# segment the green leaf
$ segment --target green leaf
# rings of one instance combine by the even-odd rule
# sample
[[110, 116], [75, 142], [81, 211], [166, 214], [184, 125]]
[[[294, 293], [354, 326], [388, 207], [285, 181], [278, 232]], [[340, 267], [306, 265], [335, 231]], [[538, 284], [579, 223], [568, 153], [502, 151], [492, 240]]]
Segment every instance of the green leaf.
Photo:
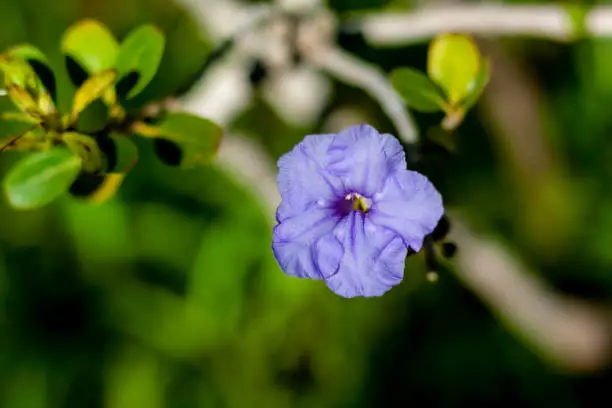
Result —
[[22, 112], [15, 112], [9, 111], [7, 112], [3, 112], [1, 116], [2, 119], [8, 121], [13, 121], [25, 123], [34, 124], [40, 123], [40, 120], [33, 117]]
[[463, 106], [465, 110], [469, 109], [477, 102], [489, 81], [490, 77], [491, 69], [491, 64], [489, 59], [482, 59], [481, 69], [479, 73], [470, 85], [469, 90], [469, 94], [463, 102]]
[[158, 136], [154, 136], [156, 152], [162, 161], [169, 165], [179, 165], [183, 167], [191, 167], [210, 162], [213, 158], [218, 148], [223, 132], [219, 126], [210, 120], [186, 113], [170, 113], [158, 124], [154, 127], [159, 132]]
[[85, 69], [90, 74], [95, 74], [101, 71], [114, 67], [118, 48], [118, 44], [112, 33], [103, 25], [95, 20], [87, 19], [73, 25], [66, 32], [62, 40], [62, 52], [67, 56], [73, 59]]
[[11, 56], [17, 56], [25, 60], [37, 60], [48, 64], [48, 61], [44, 53], [34, 46], [29, 44], [22, 44], [11, 47], [4, 54]]
[[117, 73], [115, 69], [107, 69], [109, 70], [102, 71], [87, 79], [77, 91], [74, 98], [72, 114], [73, 121], [77, 119], [80, 112], [84, 110], [90, 103], [102, 97], [107, 90], [112, 86], [116, 79]]
[[39, 84], [35, 73], [33, 69], [25, 60], [20, 57], [11, 57], [7, 55], [0, 56], [0, 70], [2, 70], [4, 74], [4, 82], [6, 87], [10, 85], [25, 89], [32, 93], [37, 93], [39, 89]]
[[50, 64], [44, 53], [37, 48], [29, 44], [22, 44], [15, 46], [6, 51], [6, 55], [13, 57], [19, 57], [26, 61], [32, 68], [40, 81], [51, 97], [54, 102], [57, 102], [57, 92], [55, 76]]
[[101, 131], [109, 124], [109, 108], [103, 103], [101, 99], [98, 99], [89, 104], [87, 107], [78, 114], [78, 118], [74, 124], [77, 132], [87, 134], [93, 134]]
[[[4, 73], [4, 84], [13, 103], [21, 110], [36, 117], [46, 116], [55, 112], [55, 106], [52, 97], [38, 76], [31, 64], [18, 55], [12, 55], [5, 54], [0, 57], [0, 68]], [[52, 82], [52, 87], [54, 87], [54, 78]]]
[[470, 92], [470, 87], [476, 77], [481, 70], [480, 64], [481, 64], [479, 51], [472, 39], [464, 35], [452, 34], [442, 34], [433, 40], [429, 46], [428, 57], [428, 74], [431, 79], [445, 91], [449, 101], [452, 105], [456, 104], [467, 96]]
[[162, 32], [152, 25], [145, 25], [135, 29], [129, 33], [122, 43], [117, 54], [116, 63], [119, 81], [123, 79], [128, 80], [128, 75], [133, 74], [137, 74], [137, 81], [131, 85], [130, 89], [126, 89], [127, 99], [134, 97], [143, 90], [154, 77], [161, 61], [164, 52], [165, 42], [165, 38]]
[[42, 114], [34, 98], [34, 96], [24, 89], [16, 86], [9, 85], [7, 88], [7, 92], [9, 97], [15, 106], [25, 113], [30, 116], [34, 119], [41, 119]]
[[100, 172], [105, 166], [105, 159], [99, 146], [94, 138], [90, 136], [73, 132], [67, 132], [62, 135], [62, 139], [74, 154], [82, 158], [82, 168], [85, 172], [94, 173]]
[[125, 135], [113, 133], [108, 138], [107, 148], [103, 148], [108, 160], [108, 164], [107, 173], [125, 173], [131, 170], [137, 163], [139, 156], [137, 146]]
[[403, 98], [409, 107], [422, 112], [435, 112], [444, 110], [445, 104], [443, 96], [437, 86], [423, 73], [412, 68], [404, 67], [395, 69], [391, 73], [391, 81], [393, 86]]
[[37, 208], [48, 204], [66, 192], [77, 177], [81, 168], [81, 159], [66, 148], [53, 148], [53, 149], [32, 154], [26, 157], [16, 164], [9, 172], [4, 181], [4, 189], [10, 204], [17, 209], [24, 210]]

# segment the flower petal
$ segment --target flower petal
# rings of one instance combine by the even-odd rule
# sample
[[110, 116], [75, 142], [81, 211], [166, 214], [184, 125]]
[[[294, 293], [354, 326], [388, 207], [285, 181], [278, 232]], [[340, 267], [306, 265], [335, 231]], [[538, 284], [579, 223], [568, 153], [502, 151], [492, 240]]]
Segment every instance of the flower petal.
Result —
[[405, 244], [417, 252], [421, 249], [424, 237], [433, 231], [444, 212], [442, 198], [440, 194], [425, 176], [413, 171], [404, 170], [397, 172], [388, 179], [380, 193], [375, 195], [373, 209], [369, 214], [373, 223], [393, 231], [402, 237]]
[[[273, 231], [272, 249], [275, 257], [281, 268], [286, 274], [303, 278], [320, 279], [329, 275], [330, 261], [325, 261], [333, 256], [328, 250], [316, 251], [317, 243], [322, 237], [329, 236], [338, 220], [330, 215], [330, 210], [325, 208], [313, 208], [299, 215], [286, 219], [275, 227]], [[324, 259], [316, 264], [313, 259], [313, 252], [317, 253], [317, 259]], [[321, 268], [325, 268], [322, 272]]]
[[371, 196], [381, 188], [388, 175], [396, 171], [406, 168], [405, 155], [401, 145], [396, 138], [389, 134], [380, 134], [376, 129], [366, 124], [351, 127], [339, 133], [329, 147], [327, 167], [332, 174], [342, 178], [347, 193], [356, 192], [366, 196]]
[[402, 281], [407, 248], [400, 237], [388, 230], [376, 227], [362, 213], [354, 212], [342, 220], [334, 229], [333, 234], [341, 245], [343, 257], [339, 263], [338, 271], [325, 279], [327, 286], [338, 295], [348, 298], [360, 296], [367, 297], [380, 296]]
[[341, 190], [341, 180], [326, 175], [325, 164], [328, 149], [335, 135], [329, 134], [306, 136], [304, 140], [297, 145], [293, 149], [278, 160], [278, 169], [277, 183], [282, 198], [282, 202], [277, 211], [277, 221], [282, 222], [285, 218], [297, 215], [304, 211], [320, 200], [332, 200], [336, 195], [336, 190]]

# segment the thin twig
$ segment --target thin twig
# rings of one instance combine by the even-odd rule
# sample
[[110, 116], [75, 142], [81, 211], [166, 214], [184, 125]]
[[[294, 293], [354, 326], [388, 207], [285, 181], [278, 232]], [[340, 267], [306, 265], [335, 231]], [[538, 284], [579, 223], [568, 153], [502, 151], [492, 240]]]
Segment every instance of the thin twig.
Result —
[[[422, 9], [409, 13], [371, 13], [348, 23], [348, 27], [355, 27], [362, 30], [365, 37], [371, 44], [382, 46], [404, 45], [426, 41], [440, 33], [453, 32], [480, 34], [490, 37], [497, 36], [525, 36], [545, 38], [558, 41], [567, 41], [573, 39], [576, 34], [576, 28], [567, 6], [555, 5], [464, 4], [456, 6], [443, 6]], [[584, 18], [584, 31], [587, 35], [599, 37], [612, 37], [612, 6], [598, 6], [590, 9]]]
[[18, 141], [31, 131], [39, 127], [41, 125], [38, 123], [26, 129], [20, 134], [11, 139], [10, 141], [1, 147], [0, 148], [0, 153], [1, 153], [12, 145]]

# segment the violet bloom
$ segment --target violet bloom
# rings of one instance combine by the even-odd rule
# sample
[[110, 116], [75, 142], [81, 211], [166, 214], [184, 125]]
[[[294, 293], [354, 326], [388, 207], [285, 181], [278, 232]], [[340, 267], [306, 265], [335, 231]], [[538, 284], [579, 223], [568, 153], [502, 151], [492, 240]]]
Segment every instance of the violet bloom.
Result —
[[427, 178], [416, 172], [407, 170], [404, 152], [401, 145], [392, 135], [379, 133], [371, 126], [365, 124], [348, 128], [337, 134], [310, 135], [278, 160], [279, 171], [277, 180], [282, 199], [276, 215], [278, 224], [274, 227], [272, 248], [279, 265], [286, 274], [301, 278], [322, 279], [332, 291], [341, 296], [349, 298], [359, 296], [369, 297], [382, 295], [402, 280], [407, 247], [419, 252], [425, 236], [433, 231], [444, 211], [441, 196]]

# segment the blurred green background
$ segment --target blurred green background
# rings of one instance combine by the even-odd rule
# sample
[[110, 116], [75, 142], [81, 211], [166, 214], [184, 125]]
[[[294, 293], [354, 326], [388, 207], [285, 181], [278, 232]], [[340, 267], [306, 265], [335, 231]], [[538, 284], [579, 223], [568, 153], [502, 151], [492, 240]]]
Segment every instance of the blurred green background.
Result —
[[[102, 205], [92, 205], [67, 197], [39, 211], [15, 212], [0, 200], [0, 408], [104, 407], [109, 408], [271, 407], [520, 406], [583, 407], [607, 397], [612, 381], [611, 370], [581, 375], [558, 371], [508, 333], [489, 311], [444, 268], [437, 283], [427, 282], [421, 254], [408, 259], [404, 282], [382, 298], [345, 300], [331, 293], [323, 283], [289, 278], [280, 271], [270, 251], [271, 229], [261, 203], [223, 168], [216, 166], [186, 171], [160, 165], [148, 143], [140, 143], [141, 159], [114, 199]], [[450, 156], [432, 147], [420, 167], [442, 191], [448, 207], [460, 207], [475, 223], [499, 236], [559, 291], [609, 304], [612, 294], [612, 167], [612, 39], [582, 40], [569, 44], [520, 38], [482, 41], [482, 53], [492, 55], [495, 78], [485, 96], [456, 134], [459, 155]], [[27, 41], [43, 49], [55, 64], [61, 87], [69, 87], [59, 51], [60, 36], [67, 27], [86, 16], [102, 21], [120, 38], [137, 24], [153, 22], [167, 35], [167, 49], [158, 75], [142, 96], [142, 102], [188, 90], [214, 46], [199, 30], [190, 15], [169, 0], [0, 0], [0, 48]], [[273, 158], [279, 157], [308, 133], [319, 131], [338, 108], [357, 110], [376, 128], [393, 129], [378, 105], [361, 90], [336, 82], [321, 119], [301, 127], [283, 120], [261, 97], [230, 126], [235, 131], [244, 130], [261, 142]], [[357, 34], [340, 33], [338, 40], [345, 49], [389, 71], [400, 65], [425, 68], [427, 44], [385, 49], [372, 48]], [[410, 1], [330, 0], [329, 5], [340, 14], [359, 9], [408, 8]], [[434, 115], [416, 115], [423, 134], [441, 119]], [[0, 177], [20, 155], [10, 152], [0, 156]], [[1, 123], [0, 138], [15, 134], [15, 126]], [[11, 105], [5, 96], [0, 102], [5, 110]], [[528, 119], [519, 117], [527, 106]]]

